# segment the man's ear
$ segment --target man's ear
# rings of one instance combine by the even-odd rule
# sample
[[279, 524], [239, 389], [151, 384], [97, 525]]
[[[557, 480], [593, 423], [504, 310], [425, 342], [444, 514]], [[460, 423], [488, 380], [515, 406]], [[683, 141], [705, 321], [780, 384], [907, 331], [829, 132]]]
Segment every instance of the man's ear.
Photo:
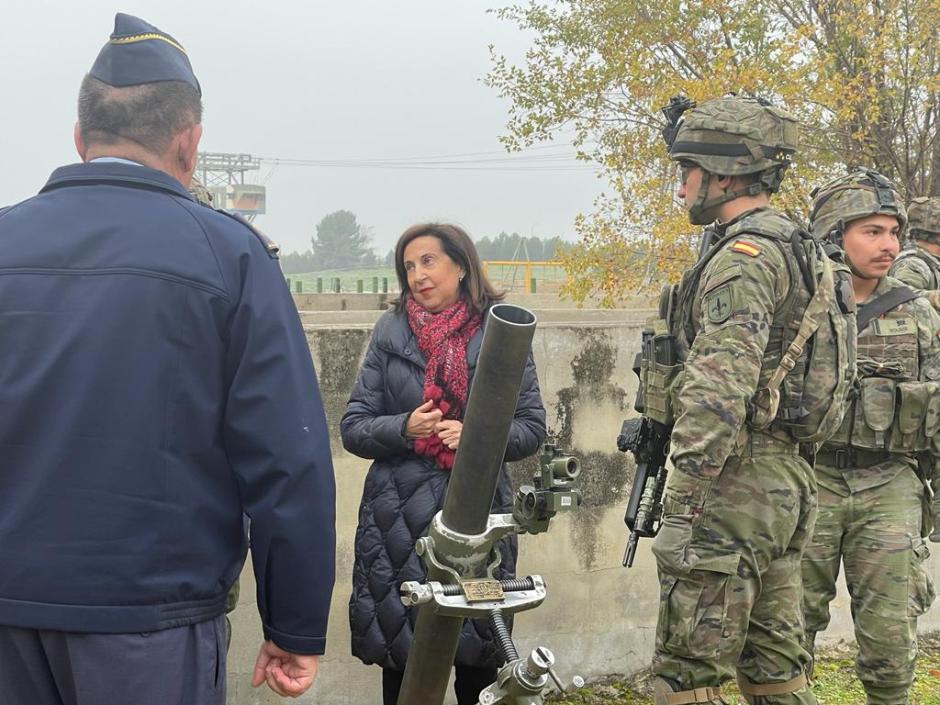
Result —
[[714, 175], [715, 180], [716, 184], [722, 191], [726, 191], [732, 187], [735, 177], [728, 175]]
[[177, 159], [180, 170], [190, 178], [195, 169], [198, 156], [198, 148], [203, 130], [201, 124], [194, 124], [180, 133], [177, 142]]
[[80, 124], [77, 120], [74, 127], [73, 137], [75, 146], [78, 153], [83, 162], [86, 160], [87, 146], [86, 146], [82, 137]]

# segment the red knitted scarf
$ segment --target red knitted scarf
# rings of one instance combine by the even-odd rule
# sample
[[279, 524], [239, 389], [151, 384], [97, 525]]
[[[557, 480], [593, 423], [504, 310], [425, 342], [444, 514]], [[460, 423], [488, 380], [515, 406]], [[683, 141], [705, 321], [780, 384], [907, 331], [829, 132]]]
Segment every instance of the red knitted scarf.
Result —
[[[424, 399], [433, 401], [445, 419], [462, 420], [468, 397], [468, 367], [466, 353], [468, 342], [481, 326], [480, 314], [472, 314], [466, 301], [460, 299], [453, 305], [438, 313], [432, 313], [409, 297], [406, 301], [406, 308], [409, 324], [417, 339], [418, 345], [427, 362], [424, 384]], [[448, 470], [453, 467], [455, 452], [443, 444], [436, 433], [427, 438], [414, 440], [414, 449], [417, 454], [433, 458], [440, 469]]]

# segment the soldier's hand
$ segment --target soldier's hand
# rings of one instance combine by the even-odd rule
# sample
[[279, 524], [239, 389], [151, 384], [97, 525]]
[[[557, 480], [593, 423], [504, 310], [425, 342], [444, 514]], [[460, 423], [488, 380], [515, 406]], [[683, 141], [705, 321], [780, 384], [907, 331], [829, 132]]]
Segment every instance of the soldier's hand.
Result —
[[462, 422], [458, 420], [443, 420], [436, 425], [435, 429], [443, 444], [451, 450], [455, 450], [458, 448], [462, 429]]
[[308, 690], [314, 681], [318, 670], [319, 656], [295, 654], [283, 650], [270, 641], [264, 641], [261, 646], [252, 677], [252, 686], [257, 687], [266, 682], [270, 689], [283, 697], [298, 697]]
[[436, 424], [442, 420], [442, 412], [434, 406], [434, 402], [430, 400], [424, 403], [412, 412], [406, 425], [405, 434], [407, 438], [427, 438], [433, 434]]

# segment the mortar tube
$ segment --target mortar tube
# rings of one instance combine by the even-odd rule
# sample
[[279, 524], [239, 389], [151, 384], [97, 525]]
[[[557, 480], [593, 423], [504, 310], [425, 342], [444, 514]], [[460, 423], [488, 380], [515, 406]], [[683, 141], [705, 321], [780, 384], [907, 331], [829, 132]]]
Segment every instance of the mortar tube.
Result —
[[[523, 308], [507, 304], [498, 304], [491, 307], [487, 315], [483, 339], [463, 421], [461, 439], [444, 502], [441, 521], [448, 529], [473, 536], [485, 531], [515, 411], [536, 325], [535, 315]], [[463, 618], [441, 616], [435, 613], [433, 602], [420, 606], [397, 705], [442, 705], [456, 652]], [[428, 580], [447, 580], [448, 576], [429, 570]], [[448, 556], [438, 555], [445, 563]]]

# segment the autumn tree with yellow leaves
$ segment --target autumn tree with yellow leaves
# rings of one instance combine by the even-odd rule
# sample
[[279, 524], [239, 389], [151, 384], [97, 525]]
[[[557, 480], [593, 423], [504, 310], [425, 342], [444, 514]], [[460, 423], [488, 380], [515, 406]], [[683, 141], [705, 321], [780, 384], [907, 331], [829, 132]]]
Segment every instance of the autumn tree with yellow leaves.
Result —
[[511, 103], [505, 144], [512, 151], [555, 138], [573, 142], [581, 159], [596, 163], [611, 186], [589, 214], [579, 216], [576, 225], [581, 241], [564, 256], [570, 274], [566, 292], [580, 301], [593, 294], [610, 306], [623, 295], [656, 291], [663, 282], [674, 281], [694, 259], [697, 233], [674, 198], [676, 176], [659, 133], [664, 123], [659, 111], [677, 93], [701, 102], [728, 93], [764, 97], [796, 114], [803, 125], [801, 144], [775, 205], [803, 220], [812, 186], [852, 165], [873, 166], [895, 180], [906, 197], [940, 194], [940, 0], [560, 0], [556, 2], [534, 1], [496, 11], [499, 17], [536, 36], [522, 63], [514, 65], [492, 46], [492, 68], [485, 81]]

